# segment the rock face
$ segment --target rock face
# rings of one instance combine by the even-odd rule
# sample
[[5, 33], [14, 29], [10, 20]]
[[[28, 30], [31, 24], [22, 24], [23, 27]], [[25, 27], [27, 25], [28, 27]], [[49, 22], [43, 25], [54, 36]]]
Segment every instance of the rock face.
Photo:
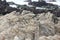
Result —
[[60, 22], [60, 18], [57, 19], [59, 19], [57, 24], [56, 24], [52, 21], [55, 19], [52, 18], [53, 16], [54, 15], [48, 12], [48, 13], [35, 14], [32, 12], [24, 10], [22, 13], [17, 12], [15, 11], [8, 14], [4, 16], [1, 16], [0, 19], [0, 40], [60, 40], [60, 35], [59, 37], [60, 33], [60, 24], [59, 26]]

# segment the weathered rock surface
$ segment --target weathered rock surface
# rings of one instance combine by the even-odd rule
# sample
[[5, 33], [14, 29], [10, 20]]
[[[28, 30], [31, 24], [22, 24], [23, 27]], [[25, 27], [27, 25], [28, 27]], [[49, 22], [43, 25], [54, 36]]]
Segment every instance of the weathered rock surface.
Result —
[[22, 13], [16, 12], [15, 11], [4, 16], [1, 16], [0, 19], [0, 40], [60, 40], [60, 35], [59, 37], [60, 33], [60, 24], [59, 26], [60, 22], [60, 18], [57, 19], [59, 19], [57, 24], [54, 23], [52, 18], [53, 16], [53, 14], [52, 14], [48, 12], [49, 13], [45, 13], [37, 14], [37, 15], [29, 11], [24, 10]]
[[47, 36], [49, 37], [43, 36], [39, 37], [39, 39], [37, 40], [60, 40], [60, 35], [56, 35], [54, 36]]

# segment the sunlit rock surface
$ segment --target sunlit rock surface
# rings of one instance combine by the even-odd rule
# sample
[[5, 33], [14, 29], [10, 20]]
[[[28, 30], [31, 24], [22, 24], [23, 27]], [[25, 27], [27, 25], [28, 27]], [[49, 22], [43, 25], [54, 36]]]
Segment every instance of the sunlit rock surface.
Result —
[[60, 33], [60, 18], [56, 17], [59, 19], [57, 24], [56, 24], [52, 21], [55, 20], [51, 17], [53, 17], [53, 14], [49, 12], [47, 13], [35, 14], [32, 12], [24, 10], [22, 13], [21, 13], [14, 11], [10, 13], [3, 16], [0, 16], [0, 40], [60, 40], [60, 35], [59, 37]]

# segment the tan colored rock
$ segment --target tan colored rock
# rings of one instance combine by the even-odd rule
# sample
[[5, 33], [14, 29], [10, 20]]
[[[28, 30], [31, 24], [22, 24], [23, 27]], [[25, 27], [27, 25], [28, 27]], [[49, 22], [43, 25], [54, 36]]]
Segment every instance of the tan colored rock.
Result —
[[[1, 16], [0, 19], [0, 40], [60, 40], [60, 35], [59, 37], [60, 33], [59, 34], [60, 31], [60, 20], [59, 18], [59, 23], [58, 24], [54, 24], [52, 20], [52, 18], [53, 14], [52, 14], [48, 12], [49, 13], [45, 13], [37, 14], [37, 15], [29, 11], [24, 10], [21, 14], [18, 15], [17, 13], [19, 13], [15, 11], [8, 14], [4, 16]], [[59, 35], [56, 35], [57, 34]]]
[[[20, 37], [21, 40], [25, 38], [25, 35], [27, 33], [29, 34], [29, 33], [33, 33], [36, 30], [37, 27], [39, 27], [35, 19], [35, 20], [32, 18], [34, 15], [31, 14], [31, 15], [30, 14], [26, 14], [26, 15], [20, 15], [18, 16], [15, 14], [16, 12], [12, 12], [12, 13], [6, 15], [0, 18], [1, 20], [0, 22], [2, 22], [0, 26], [1, 26], [1, 29], [0, 29], [1, 30], [1, 33], [0, 34], [1, 36], [0, 36], [0, 39], [2, 37], [2, 38], [5, 38], [6, 40], [13, 40], [13, 38], [17, 35]], [[25, 18], [26, 16], [27, 18]], [[4, 37], [2, 35], [4, 35]], [[11, 15], [9, 16], [9, 15]], [[21, 37], [23, 37], [21, 38]], [[3, 19], [4, 18], [4, 19]], [[3, 22], [2, 21], [3, 21]], [[32, 35], [32, 34], [31, 34]], [[20, 35], [20, 36], [19, 35]], [[1, 40], [2, 40], [2, 39]], [[14, 39], [15, 40], [15, 39]], [[18, 39], [17, 39], [18, 40]]]
[[49, 37], [43, 36], [39, 37], [39, 40], [60, 40], [60, 35], [56, 35], [52, 36], [47, 36]]

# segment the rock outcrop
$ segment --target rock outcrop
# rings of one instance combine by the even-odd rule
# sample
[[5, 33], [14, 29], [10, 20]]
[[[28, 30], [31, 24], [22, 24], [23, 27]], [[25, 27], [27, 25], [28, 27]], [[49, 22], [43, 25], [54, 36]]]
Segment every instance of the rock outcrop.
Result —
[[53, 17], [52, 19], [53, 16], [54, 15], [48, 12], [48, 13], [35, 14], [32, 12], [24, 10], [22, 13], [20, 13], [15, 11], [0, 17], [0, 40], [60, 40], [60, 35], [59, 37], [60, 33], [60, 24], [59, 26], [60, 22], [60, 18], [56, 17], [59, 19], [57, 24], [56, 25], [53, 21]]

